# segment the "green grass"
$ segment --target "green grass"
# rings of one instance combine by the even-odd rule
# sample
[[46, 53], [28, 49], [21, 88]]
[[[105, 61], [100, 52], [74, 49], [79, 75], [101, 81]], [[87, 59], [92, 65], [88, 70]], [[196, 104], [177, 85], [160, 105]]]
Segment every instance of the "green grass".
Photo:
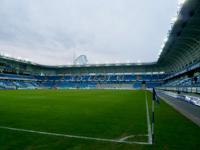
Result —
[[[0, 126], [4, 126], [56, 133], [76, 135], [102, 138], [117, 139], [130, 135], [147, 134], [146, 110], [145, 101], [145, 91], [117, 90], [32, 90], [28, 91], [22, 90], [20, 91], [0, 91]], [[154, 109], [156, 109], [155, 144], [150, 146], [146, 145], [127, 144], [123, 143], [113, 143], [63, 137], [59, 137], [47, 135], [42, 135], [33, 133], [29, 133], [0, 129], [0, 150], [8, 149], [15, 150], [20, 150], [24, 149], [31, 150], [53, 150], [68, 149], [77, 150], [82, 149], [86, 150], [101, 149], [117, 149], [121, 150], [138, 149], [196, 149], [200, 148], [200, 143], [199, 139], [200, 135], [200, 128], [184, 117], [161, 100], [161, 104]], [[137, 137], [131, 138], [128, 140], [139, 141], [146, 141], [147, 137]], [[151, 107], [151, 93], [148, 92], [149, 107]]]

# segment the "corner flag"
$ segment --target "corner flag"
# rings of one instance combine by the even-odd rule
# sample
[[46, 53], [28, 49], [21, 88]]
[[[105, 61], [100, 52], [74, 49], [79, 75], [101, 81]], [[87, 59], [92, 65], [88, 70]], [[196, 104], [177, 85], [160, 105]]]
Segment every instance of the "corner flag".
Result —
[[154, 134], [154, 128], [155, 120], [155, 116], [154, 113], [155, 115], [154, 110], [154, 102], [157, 101], [155, 102], [159, 104], [159, 100], [156, 93], [155, 89], [153, 87], [153, 91], [151, 92], [153, 92], [152, 103], [152, 141], [153, 143], [155, 139]]
[[157, 96], [157, 94], [155, 90], [155, 88], [153, 88], [153, 100], [157, 102], [159, 105], [159, 100]]

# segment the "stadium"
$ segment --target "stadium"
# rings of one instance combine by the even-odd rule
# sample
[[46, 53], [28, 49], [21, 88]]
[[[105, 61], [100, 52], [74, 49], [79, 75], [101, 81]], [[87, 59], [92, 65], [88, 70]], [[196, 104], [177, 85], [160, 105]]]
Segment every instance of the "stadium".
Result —
[[70, 65], [46, 65], [2, 55], [0, 57], [0, 150], [14, 149], [21, 150], [68, 149], [77, 150], [82, 149], [86, 150], [95, 149], [118, 149], [122, 150], [143, 149], [172, 149], [179, 150], [188, 149], [195, 150], [200, 149], [200, 0], [187, 0], [182, 6], [177, 18], [170, 31], [167, 39], [158, 58], [155, 62], [121, 63], [88, 64], [86, 56], [81, 56], [75, 60], [78, 62]]

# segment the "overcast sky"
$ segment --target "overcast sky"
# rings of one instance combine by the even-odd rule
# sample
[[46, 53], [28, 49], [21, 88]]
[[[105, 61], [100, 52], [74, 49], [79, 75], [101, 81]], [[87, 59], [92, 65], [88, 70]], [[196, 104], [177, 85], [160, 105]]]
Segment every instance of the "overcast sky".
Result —
[[51, 65], [57, 65], [70, 64], [73, 60], [73, 56], [86, 55], [90, 63], [105, 63], [128, 62], [149, 62], [156, 61], [160, 48], [167, 33], [171, 26], [171, 19], [177, 12], [177, 0], [0, 0], [0, 54], [6, 54], [12, 57], [26, 59], [37, 63]]

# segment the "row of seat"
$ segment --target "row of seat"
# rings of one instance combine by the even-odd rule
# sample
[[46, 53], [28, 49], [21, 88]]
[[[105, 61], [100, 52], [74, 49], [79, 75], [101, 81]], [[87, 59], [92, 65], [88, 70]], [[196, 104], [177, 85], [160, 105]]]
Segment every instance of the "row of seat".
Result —
[[76, 75], [54, 76], [36, 76], [28, 75], [10, 74], [0, 73], [0, 88], [9, 89], [26, 89], [47, 88], [94, 88], [98, 86], [96, 85], [110, 85], [110, 87], [122, 87], [120, 86], [115, 86], [119, 84], [124, 85], [128, 85], [127, 87], [137, 88], [141, 88], [143, 84], [145, 84], [143, 81], [146, 81], [146, 87], [150, 88], [161, 85], [162, 79], [165, 75], [156, 74], [154, 75], [112, 75]]
[[158, 75], [78, 75], [80, 76], [76, 75], [56, 76], [35, 76], [36, 79], [41, 81], [44, 80], [56, 81], [60, 80], [71, 81], [135, 81], [139, 80], [140, 81], [144, 80], [147, 81], [152, 81], [161, 80], [166, 76], [164, 75], [160, 75], [156, 74]]
[[117, 85], [121, 85], [120, 87], [126, 86], [137, 89], [142, 87], [143, 86], [147, 88], [151, 88], [162, 85], [161, 84], [161, 82], [146, 82], [146, 85], [142, 84], [142, 82], [138, 81], [131, 83], [126, 83], [106, 82], [91, 82], [69, 81], [61, 81], [63, 80], [57, 81], [28, 81], [10, 80], [0, 80], [0, 87], [6, 89], [29, 89], [48, 88], [95, 88], [99, 85], [103, 85], [105, 86], [107, 85], [115, 87]]
[[194, 77], [184, 77], [177, 79], [172, 80], [163, 85], [163, 87], [189, 87], [191, 86], [196, 87], [200, 86], [200, 75], [198, 75]]
[[3, 89], [36, 89], [34, 88], [39, 87], [39, 84], [35, 82], [22, 81], [8, 80], [0, 80], [0, 88]]

